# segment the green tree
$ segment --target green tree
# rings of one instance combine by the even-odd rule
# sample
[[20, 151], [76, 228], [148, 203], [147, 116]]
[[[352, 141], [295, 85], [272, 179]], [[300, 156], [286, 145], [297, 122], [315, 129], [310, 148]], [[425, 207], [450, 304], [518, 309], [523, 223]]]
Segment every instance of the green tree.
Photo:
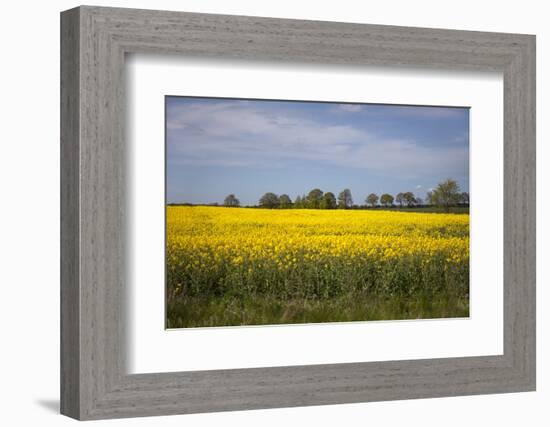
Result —
[[335, 209], [337, 206], [336, 198], [334, 194], [332, 192], [328, 192], [323, 195], [320, 205], [320, 209]]
[[396, 201], [400, 206], [401, 207], [403, 207], [404, 199], [404, 193], [401, 192], [397, 194], [395, 199]]
[[374, 207], [378, 204], [379, 196], [374, 193], [372, 193], [368, 195], [365, 201], [368, 204], [372, 207]]
[[299, 194], [295, 199], [293, 207], [298, 209], [303, 208], [303, 200], [301, 196]]
[[411, 207], [415, 206], [416, 202], [416, 198], [414, 194], [411, 192], [405, 192], [403, 195], [403, 199], [405, 204], [409, 207]]
[[279, 204], [280, 208], [286, 209], [292, 207], [292, 202], [290, 198], [287, 194], [283, 194], [279, 196]]
[[380, 198], [380, 203], [386, 207], [389, 207], [393, 205], [394, 197], [391, 195], [387, 193], [383, 194], [382, 194]]
[[277, 208], [279, 205], [279, 198], [275, 193], [269, 192], [267, 193], [266, 193], [261, 197], [259, 201], [259, 205], [264, 208], [268, 208], [270, 209]]
[[352, 207], [353, 205], [353, 201], [351, 192], [349, 189], [345, 189], [339, 193], [338, 198], [338, 207], [342, 209], [348, 209]]
[[240, 201], [236, 197], [234, 194], [229, 194], [224, 200], [224, 205], [227, 207], [237, 207], [240, 205]]
[[323, 192], [319, 189], [318, 188], [311, 190], [308, 194], [307, 198], [307, 202], [308, 208], [314, 209], [318, 209], [320, 208], [321, 200], [322, 202]]
[[442, 207], [447, 212], [449, 211], [451, 206], [458, 204], [460, 202], [461, 198], [460, 188], [458, 184], [455, 180], [449, 178], [444, 181], [438, 184], [436, 188], [433, 190], [432, 199], [433, 204]]

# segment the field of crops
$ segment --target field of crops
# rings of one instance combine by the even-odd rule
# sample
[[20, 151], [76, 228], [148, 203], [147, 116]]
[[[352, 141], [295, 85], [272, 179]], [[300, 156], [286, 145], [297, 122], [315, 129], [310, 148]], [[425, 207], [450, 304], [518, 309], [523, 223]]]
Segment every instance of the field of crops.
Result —
[[256, 209], [242, 208], [168, 206], [167, 211], [167, 324], [168, 328], [244, 325], [452, 317], [463, 317], [469, 315], [469, 214], [420, 213], [361, 210]]

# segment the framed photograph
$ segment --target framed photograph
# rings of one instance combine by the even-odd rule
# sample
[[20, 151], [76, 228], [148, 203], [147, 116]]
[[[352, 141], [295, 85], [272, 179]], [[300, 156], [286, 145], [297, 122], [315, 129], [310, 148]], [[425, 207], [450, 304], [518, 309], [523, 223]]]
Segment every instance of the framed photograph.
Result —
[[535, 390], [535, 36], [523, 35], [82, 6], [61, 13], [61, 250], [61, 412], [78, 420], [330, 404]]
[[166, 327], [172, 328], [230, 326], [469, 317], [469, 108], [402, 105], [166, 96]]

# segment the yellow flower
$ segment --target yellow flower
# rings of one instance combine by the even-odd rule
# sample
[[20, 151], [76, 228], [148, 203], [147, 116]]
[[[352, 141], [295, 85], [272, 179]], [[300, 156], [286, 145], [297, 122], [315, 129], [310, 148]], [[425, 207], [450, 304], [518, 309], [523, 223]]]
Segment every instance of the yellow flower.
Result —
[[169, 206], [167, 210], [167, 260], [169, 271], [224, 271], [246, 265], [244, 273], [272, 267], [288, 271], [298, 271], [309, 266], [329, 270], [338, 265], [347, 268], [353, 265], [375, 265], [385, 262], [397, 262], [401, 259], [416, 258], [424, 269], [436, 260], [446, 264], [461, 264], [469, 262], [469, 215], [438, 214], [363, 210], [277, 210], [211, 207], [181, 207]]

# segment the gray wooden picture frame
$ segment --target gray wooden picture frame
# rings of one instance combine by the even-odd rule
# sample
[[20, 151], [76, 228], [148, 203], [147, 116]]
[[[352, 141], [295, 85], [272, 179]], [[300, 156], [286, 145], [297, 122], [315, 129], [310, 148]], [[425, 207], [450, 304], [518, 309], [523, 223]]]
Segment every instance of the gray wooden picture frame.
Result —
[[[313, 405], [525, 391], [535, 390], [535, 36], [529, 35], [477, 32], [157, 11], [82, 6], [61, 13], [61, 413], [80, 420]], [[504, 73], [504, 320], [503, 355], [415, 360], [127, 375], [125, 361], [126, 326], [125, 320], [126, 249], [125, 199], [126, 187], [124, 62], [126, 53], [160, 53], [198, 57], [273, 60], [323, 64], [412, 66], [454, 70], [490, 70]]]

